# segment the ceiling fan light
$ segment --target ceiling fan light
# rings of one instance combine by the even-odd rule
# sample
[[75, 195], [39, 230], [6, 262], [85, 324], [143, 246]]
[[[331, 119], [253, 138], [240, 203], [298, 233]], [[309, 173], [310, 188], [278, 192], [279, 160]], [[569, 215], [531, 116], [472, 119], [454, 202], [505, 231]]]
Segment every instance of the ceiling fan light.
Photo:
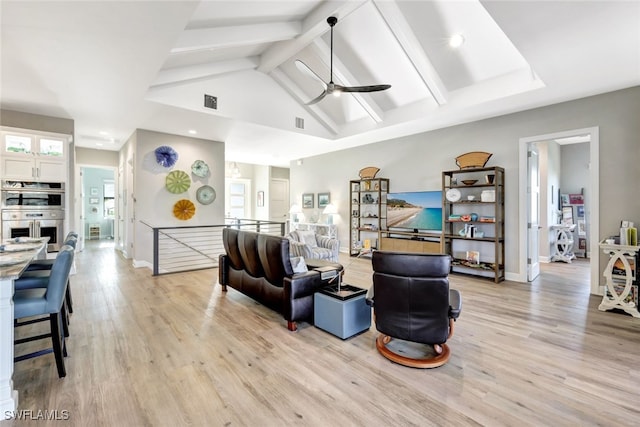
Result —
[[340, 96], [342, 92], [341, 90], [334, 90], [332, 93], [335, 98], [336, 96], [336, 98], [340, 97]]

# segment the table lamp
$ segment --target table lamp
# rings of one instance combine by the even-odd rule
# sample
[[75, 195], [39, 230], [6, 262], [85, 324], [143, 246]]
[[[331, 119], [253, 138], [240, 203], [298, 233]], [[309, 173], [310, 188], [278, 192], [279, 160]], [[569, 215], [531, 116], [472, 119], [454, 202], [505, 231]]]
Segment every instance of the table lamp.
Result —
[[298, 222], [298, 214], [302, 214], [302, 210], [299, 204], [294, 204], [292, 205], [291, 205], [289, 213], [293, 216], [292, 217], [293, 222]]
[[336, 206], [330, 203], [324, 208], [323, 213], [324, 214], [328, 215], [327, 222], [329, 224], [333, 224], [333, 215], [338, 213]]

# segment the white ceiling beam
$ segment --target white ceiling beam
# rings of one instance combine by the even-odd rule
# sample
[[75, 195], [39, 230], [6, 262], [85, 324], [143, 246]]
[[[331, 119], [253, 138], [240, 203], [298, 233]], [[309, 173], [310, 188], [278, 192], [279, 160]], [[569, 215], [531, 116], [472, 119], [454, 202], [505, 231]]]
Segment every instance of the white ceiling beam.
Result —
[[256, 24], [185, 30], [180, 36], [174, 47], [171, 49], [171, 53], [177, 53], [194, 51], [208, 49], [215, 49], [269, 43], [292, 39], [300, 34], [302, 26], [300, 22], [279, 22], [273, 23]]
[[232, 60], [206, 63], [196, 65], [172, 68], [160, 71], [152, 87], [195, 80], [211, 76], [251, 69], [255, 69], [259, 63], [259, 59], [257, 56], [249, 57]]
[[435, 68], [429, 59], [398, 6], [395, 2], [377, 0], [373, 0], [373, 3], [403, 49], [423, 81], [436, 102], [440, 105], [447, 103], [447, 91]]
[[270, 75], [278, 84], [301, 104], [305, 106], [306, 110], [326, 128], [330, 132], [337, 136], [338, 132], [338, 126], [329, 116], [324, 113], [315, 105], [305, 105], [305, 101], [303, 100], [306, 96], [302, 90], [284, 73], [277, 68], [270, 73]]
[[[372, 119], [377, 123], [382, 123], [384, 116], [384, 112], [373, 100], [371, 96], [365, 93], [355, 92], [343, 93], [342, 96], [352, 95], [354, 98]], [[344, 86], [358, 86], [362, 85], [358, 81], [349, 71], [339, 58], [334, 55], [333, 60], [333, 74], [337, 81]], [[312, 47], [317, 50], [318, 55], [328, 68], [331, 68], [328, 61], [331, 57], [331, 52], [330, 48], [320, 37], [314, 41]]]
[[303, 49], [315, 39], [321, 36], [331, 28], [326, 21], [329, 16], [336, 16], [341, 20], [368, 1], [356, 1], [342, 0], [340, 1], [334, 1], [324, 2], [307, 17], [302, 21], [302, 29], [299, 35], [294, 39], [283, 41], [276, 43], [264, 52], [261, 56], [261, 63], [257, 70], [265, 73], [269, 73]]

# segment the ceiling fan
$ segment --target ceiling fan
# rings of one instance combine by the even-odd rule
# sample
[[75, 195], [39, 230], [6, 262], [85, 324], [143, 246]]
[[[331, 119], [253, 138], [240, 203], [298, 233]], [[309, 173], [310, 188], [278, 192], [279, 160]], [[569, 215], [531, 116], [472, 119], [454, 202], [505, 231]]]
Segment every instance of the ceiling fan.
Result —
[[322, 100], [326, 95], [331, 94], [339, 95], [342, 92], [374, 92], [388, 89], [392, 86], [387, 84], [379, 85], [357, 86], [342, 86], [333, 82], [333, 28], [339, 19], [331, 15], [327, 20], [327, 22], [331, 28], [331, 41], [330, 48], [331, 52], [330, 65], [330, 79], [329, 83], [325, 83], [322, 79], [305, 64], [300, 60], [296, 60], [295, 63], [298, 69], [302, 72], [321, 82], [325, 88], [323, 92], [317, 97], [305, 104], [308, 105], [312, 105]]

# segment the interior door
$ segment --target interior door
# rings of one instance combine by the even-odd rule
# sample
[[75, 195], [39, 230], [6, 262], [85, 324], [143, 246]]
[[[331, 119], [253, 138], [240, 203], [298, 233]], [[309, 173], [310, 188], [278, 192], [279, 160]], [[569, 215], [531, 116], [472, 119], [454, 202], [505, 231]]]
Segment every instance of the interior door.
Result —
[[528, 173], [528, 206], [527, 213], [528, 235], [527, 272], [527, 280], [532, 281], [540, 274], [539, 254], [539, 236], [540, 228], [539, 224], [540, 212], [540, 186], [539, 157], [537, 147], [533, 144], [529, 144], [528, 149], [527, 161]]
[[289, 181], [285, 179], [280, 179], [274, 178], [271, 179], [269, 195], [269, 211], [271, 221], [286, 222], [289, 211]]

